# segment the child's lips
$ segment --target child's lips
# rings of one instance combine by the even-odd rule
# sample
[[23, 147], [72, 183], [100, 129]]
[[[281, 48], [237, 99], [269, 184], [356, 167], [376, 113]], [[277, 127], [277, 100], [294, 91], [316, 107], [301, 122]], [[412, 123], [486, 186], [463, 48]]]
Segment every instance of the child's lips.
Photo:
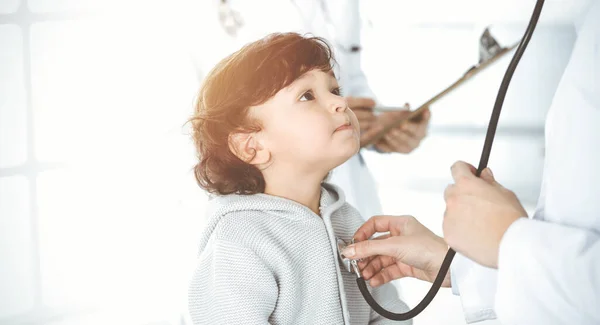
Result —
[[342, 125], [335, 129], [335, 132], [340, 131], [346, 130], [350, 130], [353, 129], [352, 125], [349, 123]]

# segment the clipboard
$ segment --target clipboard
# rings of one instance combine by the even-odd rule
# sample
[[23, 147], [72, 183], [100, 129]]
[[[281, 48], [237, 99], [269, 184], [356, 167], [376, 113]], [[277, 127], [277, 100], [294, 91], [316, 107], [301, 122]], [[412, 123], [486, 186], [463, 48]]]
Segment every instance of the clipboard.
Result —
[[[488, 45], [484, 41], [489, 42], [493, 42], [492, 47], [480, 50], [480, 62], [469, 69], [456, 81], [446, 88], [412, 111], [408, 116], [395, 120], [387, 125], [384, 129], [375, 135], [366, 142], [364, 147], [374, 144], [387, 134], [388, 131], [399, 126], [408, 121], [413, 121], [418, 122], [422, 117], [422, 113], [429, 107], [459, 87], [467, 81], [496, 62], [517, 47], [519, 43], [516, 43], [510, 47], [500, 48], [490, 35], [488, 29], [486, 29], [481, 40], [482, 46]], [[375, 107], [374, 111], [384, 112], [387, 111], [400, 110], [403, 108], [381, 107]], [[489, 53], [493, 53], [491, 56]]]

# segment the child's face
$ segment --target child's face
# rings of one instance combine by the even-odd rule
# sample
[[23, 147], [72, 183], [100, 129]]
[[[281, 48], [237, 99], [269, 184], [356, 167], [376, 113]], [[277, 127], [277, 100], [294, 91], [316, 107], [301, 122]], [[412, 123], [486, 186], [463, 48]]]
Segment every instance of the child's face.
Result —
[[293, 166], [295, 171], [322, 172], [326, 173], [345, 162], [359, 150], [360, 138], [358, 121], [354, 113], [349, 109], [345, 98], [340, 96], [338, 84], [332, 73], [324, 72], [320, 70], [311, 70], [280, 91], [263, 104], [252, 108], [251, 114], [262, 122], [261, 141], [270, 152], [273, 164]]

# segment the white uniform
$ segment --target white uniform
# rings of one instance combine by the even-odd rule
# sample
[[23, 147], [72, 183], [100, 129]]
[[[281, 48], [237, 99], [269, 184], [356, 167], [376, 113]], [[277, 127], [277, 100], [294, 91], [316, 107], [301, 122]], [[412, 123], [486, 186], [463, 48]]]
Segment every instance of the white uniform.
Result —
[[[335, 58], [338, 64], [335, 70], [338, 77], [343, 94], [347, 96], [376, 98], [369, 86], [365, 75], [361, 68], [360, 30], [361, 20], [358, 0], [295, 0], [294, 3], [304, 25], [304, 30], [316, 36], [325, 38], [333, 47]], [[375, 181], [360, 153], [335, 169], [329, 181], [342, 188], [346, 196], [346, 201], [359, 210], [360, 214], [365, 220], [374, 215], [381, 215], [382, 211]]]
[[453, 292], [460, 294], [466, 319], [469, 323], [487, 319], [498, 318], [502, 324], [600, 324], [600, 1], [594, 0], [577, 23], [577, 39], [568, 65], [558, 87], [546, 121], [546, 156], [542, 189], [536, 212], [532, 219], [523, 219], [516, 222], [508, 229], [500, 245], [498, 270], [487, 269], [458, 254], [451, 268]]

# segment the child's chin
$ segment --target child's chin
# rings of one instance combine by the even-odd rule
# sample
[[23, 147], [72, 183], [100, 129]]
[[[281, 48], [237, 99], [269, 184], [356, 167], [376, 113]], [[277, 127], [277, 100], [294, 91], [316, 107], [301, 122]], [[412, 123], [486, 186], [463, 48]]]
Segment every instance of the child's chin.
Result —
[[343, 164], [351, 158], [356, 154], [357, 154], [360, 148], [358, 147], [361, 146], [357, 143], [355, 147], [356, 148], [349, 148], [335, 157], [334, 160], [335, 167], [337, 167]]

